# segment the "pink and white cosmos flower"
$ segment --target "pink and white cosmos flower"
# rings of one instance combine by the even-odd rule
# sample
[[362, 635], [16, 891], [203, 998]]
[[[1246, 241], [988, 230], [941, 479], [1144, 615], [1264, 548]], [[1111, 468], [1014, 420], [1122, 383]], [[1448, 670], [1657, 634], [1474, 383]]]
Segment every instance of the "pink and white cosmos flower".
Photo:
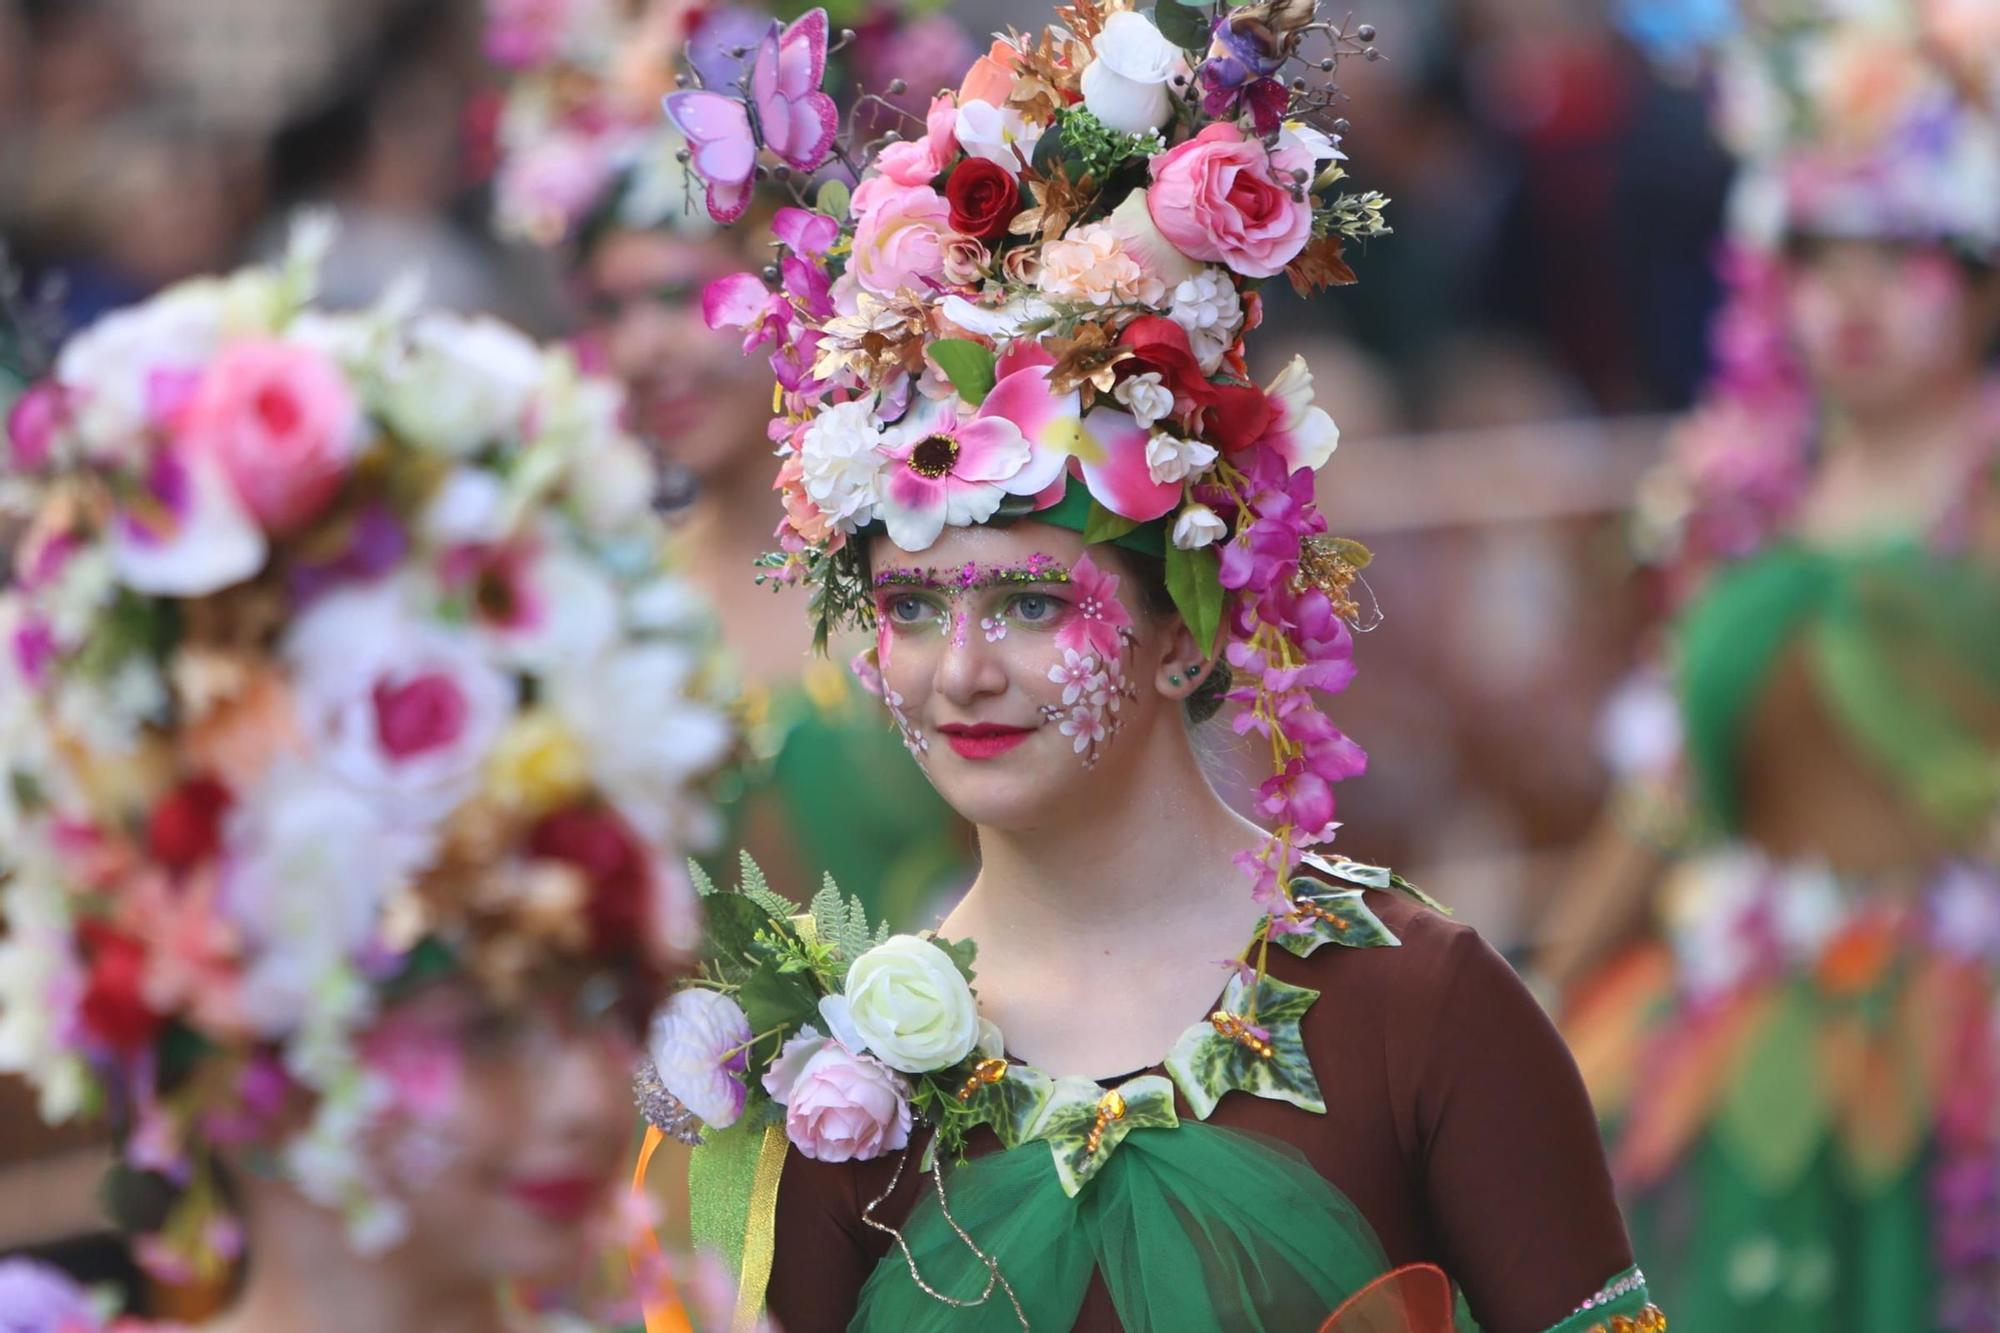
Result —
[[892, 541], [906, 552], [919, 552], [933, 545], [945, 526], [968, 526], [988, 520], [1006, 496], [1038, 496], [1060, 478], [1064, 461], [1061, 453], [1034, 447], [1017, 424], [1003, 414], [990, 397], [975, 416], [960, 417], [956, 402], [917, 398], [901, 421], [885, 430], [881, 447], [891, 463], [882, 480], [879, 510]]

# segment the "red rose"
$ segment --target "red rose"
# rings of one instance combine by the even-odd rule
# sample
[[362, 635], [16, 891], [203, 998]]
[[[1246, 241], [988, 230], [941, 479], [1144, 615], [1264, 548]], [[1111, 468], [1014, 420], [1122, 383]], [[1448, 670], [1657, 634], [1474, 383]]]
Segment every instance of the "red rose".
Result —
[[604, 807], [573, 807], [546, 815], [529, 834], [527, 848], [531, 856], [570, 865], [585, 875], [591, 890], [586, 909], [593, 953], [605, 954], [633, 951], [651, 937], [651, 870], [645, 850], [621, 818]]
[[964, 235], [992, 240], [1005, 234], [1009, 223], [1019, 208], [1020, 194], [1014, 174], [1004, 166], [983, 158], [969, 158], [958, 165], [947, 182], [946, 191], [951, 229]]
[[88, 959], [87, 982], [78, 1010], [85, 1027], [116, 1051], [128, 1055], [145, 1047], [157, 1033], [164, 1019], [147, 1005], [142, 995], [147, 953], [141, 940], [93, 920], [81, 924], [79, 934]]
[[172, 871], [185, 871], [212, 859], [220, 849], [220, 820], [232, 801], [228, 790], [213, 779], [199, 778], [181, 783], [164, 797], [152, 812], [147, 831], [148, 848], [152, 858]]

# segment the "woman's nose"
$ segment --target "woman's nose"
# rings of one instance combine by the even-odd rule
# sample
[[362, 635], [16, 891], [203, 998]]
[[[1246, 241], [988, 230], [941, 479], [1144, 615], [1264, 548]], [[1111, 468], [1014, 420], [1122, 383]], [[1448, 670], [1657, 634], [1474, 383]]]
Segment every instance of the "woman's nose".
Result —
[[954, 607], [944, 628], [945, 646], [937, 670], [936, 689], [947, 700], [960, 707], [968, 706], [981, 698], [1004, 692], [1007, 686], [1007, 677], [998, 654], [977, 625], [970, 610]]

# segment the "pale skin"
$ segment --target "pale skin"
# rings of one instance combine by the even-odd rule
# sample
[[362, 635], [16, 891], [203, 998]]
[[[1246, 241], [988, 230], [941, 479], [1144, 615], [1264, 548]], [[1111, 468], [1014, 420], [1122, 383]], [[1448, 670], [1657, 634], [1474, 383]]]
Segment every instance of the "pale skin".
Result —
[[[982, 1013], [1005, 1032], [1011, 1054], [1057, 1075], [1109, 1078], [1154, 1064], [1188, 1026], [1206, 1017], [1228, 976], [1218, 963], [1242, 954], [1261, 917], [1235, 855], [1261, 847], [1266, 834], [1225, 806], [1202, 773], [1182, 708], [1210, 666], [1177, 616], [1147, 613], [1116, 553], [1099, 545], [1090, 554], [1101, 570], [1122, 576], [1116, 596], [1132, 620], [1123, 666], [1133, 693], [1121, 704], [1118, 730], [1086, 769], [1072, 742], [1042, 710], [1061, 704], [1062, 687], [1047, 678], [1062, 657], [1053, 629], [1078, 612], [1073, 587], [1003, 582], [915, 607], [907, 589], [878, 589], [877, 610], [888, 621], [883, 678], [913, 724], [931, 738], [923, 766], [938, 791], [977, 831], [982, 869], [971, 888], [940, 926], [941, 935], [978, 942], [977, 987]], [[1085, 554], [1080, 535], [1039, 523], [949, 529], [919, 558], [908, 557], [879, 536], [870, 550], [877, 570], [903, 566], [1018, 568], [1038, 555], [1069, 569]], [[949, 728], [984, 724], [1028, 730], [1027, 738], [998, 756], [968, 759], [948, 744]], [[1005, 636], [990, 640], [979, 622], [1004, 617], [1010, 622]], [[970, 632], [950, 632], [960, 612], [969, 617]]]
[[629, 1072], [635, 1046], [630, 1036], [606, 1018], [584, 1019], [552, 1003], [529, 1017], [500, 1020], [451, 986], [412, 1000], [397, 1015], [411, 1022], [430, 1072], [446, 1071], [446, 1091], [423, 1113], [396, 1117], [366, 1149], [382, 1163], [407, 1163], [413, 1133], [443, 1148], [443, 1156], [416, 1175], [391, 1167], [409, 1211], [409, 1235], [386, 1253], [364, 1257], [349, 1246], [341, 1217], [304, 1197], [292, 1184], [237, 1162], [232, 1174], [242, 1202], [248, 1278], [236, 1303], [207, 1327], [207, 1333], [348, 1333], [357, 1328], [389, 1333], [489, 1333], [514, 1327], [503, 1310], [499, 1289], [507, 1282], [561, 1283], [585, 1271], [603, 1234], [592, 1224], [609, 1212], [621, 1184], [630, 1127]]
[[[1805, 542], [1835, 549], [1922, 536], [1957, 516], [1975, 555], [2000, 568], [2000, 505], [1981, 477], [1993, 458], [1985, 353], [2000, 322], [2000, 281], [1974, 278], [1940, 247], [1895, 247], [1856, 240], [1803, 245], [1788, 266], [1787, 316], [1794, 349], [1822, 408], [1824, 449], [1797, 518], [1796, 533]], [[1781, 664], [1779, 676], [1746, 737], [1745, 820], [1748, 835], [1778, 856], [1819, 858], [1838, 870], [1873, 876], [1924, 863], [1946, 850], [1928, 828], [1801, 703], [1811, 692], [1793, 664]], [[1660, 857], [1607, 816], [1587, 838], [1568, 883], [1555, 900], [1537, 969], [1558, 989], [1577, 980], [1646, 928], [1650, 894], [1664, 867]]]

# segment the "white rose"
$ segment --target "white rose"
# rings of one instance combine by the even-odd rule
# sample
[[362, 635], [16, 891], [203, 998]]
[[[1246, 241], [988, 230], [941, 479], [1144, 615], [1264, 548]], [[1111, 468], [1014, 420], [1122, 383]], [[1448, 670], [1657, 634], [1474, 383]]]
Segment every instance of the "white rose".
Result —
[[1168, 82], [1188, 75], [1184, 53], [1162, 35], [1150, 20], [1135, 11], [1123, 11], [1110, 16], [1095, 41], [1096, 58], [1082, 71], [1081, 84], [1086, 109], [1109, 128], [1138, 135], [1163, 126], [1173, 113]]
[[1218, 458], [1217, 450], [1206, 444], [1165, 434], [1155, 434], [1147, 441], [1146, 454], [1149, 476], [1157, 484], [1171, 484], [1181, 482], [1208, 469]]
[[1156, 372], [1149, 372], [1122, 380], [1114, 391], [1114, 398], [1128, 408], [1136, 423], [1142, 429], [1148, 429], [1157, 421], [1172, 414], [1175, 403], [1173, 392], [1166, 387], [1162, 376]]
[[1177, 548], [1191, 550], [1208, 546], [1226, 535], [1226, 524], [1211, 508], [1198, 503], [1191, 503], [1182, 509], [1176, 519], [1171, 538]]
[[532, 340], [498, 321], [433, 312], [414, 320], [400, 362], [384, 376], [381, 409], [392, 429], [412, 443], [457, 456], [466, 455], [495, 440], [520, 434], [528, 405], [542, 381], [542, 357]]
[[882, 440], [881, 424], [875, 416], [873, 398], [863, 398], [836, 405], [823, 411], [804, 432], [800, 445], [801, 478], [808, 497], [835, 523], [846, 531], [855, 531], [875, 518], [880, 497], [879, 480], [888, 460], [878, 447]]
[[949, 1068], [973, 1050], [981, 1034], [972, 992], [948, 954], [935, 944], [915, 936], [896, 936], [863, 954], [852, 964], [844, 988], [848, 1020], [871, 1053], [899, 1072], [917, 1074]]

